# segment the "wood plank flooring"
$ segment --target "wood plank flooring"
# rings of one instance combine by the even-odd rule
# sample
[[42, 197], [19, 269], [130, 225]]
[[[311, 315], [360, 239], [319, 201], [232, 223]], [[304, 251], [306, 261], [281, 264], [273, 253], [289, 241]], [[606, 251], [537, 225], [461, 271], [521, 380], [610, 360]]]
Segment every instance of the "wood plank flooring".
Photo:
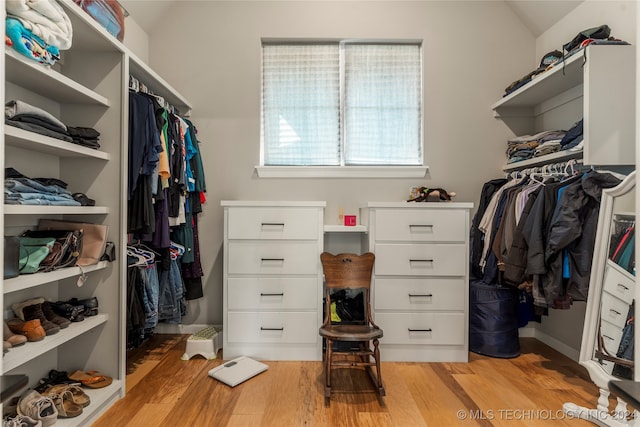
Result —
[[232, 389], [206, 375], [210, 369], [223, 362], [219, 359], [209, 361], [197, 356], [188, 361], [181, 361], [188, 335], [156, 335], [139, 348], [129, 352], [126, 383], [127, 394], [96, 421], [92, 427], [214, 426], [219, 427], [283, 427], [302, 426], [343, 427], [496, 426], [593, 426], [588, 422], [568, 417], [562, 413], [562, 404], [569, 401], [586, 407], [595, 407], [597, 391], [580, 365], [532, 338], [521, 338], [521, 356], [511, 359], [497, 359], [470, 353], [470, 363], [402, 363], [382, 362], [382, 375], [387, 395], [382, 399], [377, 396], [364, 370], [342, 369], [333, 371], [333, 391], [330, 404], [324, 404], [322, 362], [268, 361], [269, 370]]

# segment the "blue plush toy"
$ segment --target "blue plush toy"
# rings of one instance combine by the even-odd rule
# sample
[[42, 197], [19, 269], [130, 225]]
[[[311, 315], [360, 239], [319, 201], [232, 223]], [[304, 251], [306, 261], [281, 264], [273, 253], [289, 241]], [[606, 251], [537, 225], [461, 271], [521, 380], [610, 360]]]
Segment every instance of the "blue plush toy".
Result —
[[12, 47], [17, 51], [23, 55], [41, 63], [52, 65], [59, 59], [59, 49], [46, 43], [40, 38], [24, 27], [20, 20], [7, 16], [5, 28], [6, 34], [13, 44]]

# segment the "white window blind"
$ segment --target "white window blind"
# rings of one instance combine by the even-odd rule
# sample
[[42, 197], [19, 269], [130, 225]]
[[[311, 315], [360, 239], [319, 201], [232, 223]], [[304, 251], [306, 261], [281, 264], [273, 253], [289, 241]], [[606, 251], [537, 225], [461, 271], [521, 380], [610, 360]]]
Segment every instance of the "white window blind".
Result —
[[385, 43], [281, 43], [263, 43], [262, 120], [262, 166], [283, 166], [422, 165], [422, 89], [421, 50], [419, 44]]

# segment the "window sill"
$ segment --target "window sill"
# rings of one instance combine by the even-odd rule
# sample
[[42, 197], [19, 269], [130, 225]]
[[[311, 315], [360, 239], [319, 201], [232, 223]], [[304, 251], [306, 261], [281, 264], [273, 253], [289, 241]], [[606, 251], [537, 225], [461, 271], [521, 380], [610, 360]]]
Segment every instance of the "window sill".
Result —
[[263, 178], [421, 178], [425, 177], [428, 171], [428, 166], [360, 166], [342, 167], [320, 166], [255, 166], [258, 177]]

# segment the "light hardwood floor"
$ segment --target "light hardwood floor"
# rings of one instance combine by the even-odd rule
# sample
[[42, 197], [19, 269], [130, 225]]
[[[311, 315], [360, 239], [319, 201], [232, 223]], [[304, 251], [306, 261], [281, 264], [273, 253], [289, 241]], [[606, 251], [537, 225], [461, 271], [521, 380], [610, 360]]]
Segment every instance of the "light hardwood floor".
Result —
[[388, 395], [379, 399], [364, 371], [341, 369], [333, 372], [334, 389], [330, 403], [326, 406], [323, 393], [322, 362], [269, 361], [267, 371], [234, 388], [229, 387], [209, 377], [207, 371], [223, 362], [219, 359], [209, 361], [197, 356], [188, 361], [181, 361], [188, 335], [156, 335], [139, 348], [129, 352], [126, 383], [127, 394], [97, 420], [92, 427], [216, 426], [225, 427], [369, 426], [373, 427], [520, 426], [593, 426], [585, 421], [566, 417], [562, 412], [562, 404], [569, 401], [584, 406], [595, 407], [597, 391], [580, 365], [532, 338], [521, 338], [521, 356], [510, 359], [491, 358], [471, 353], [469, 363], [402, 363], [382, 362], [382, 376]]

